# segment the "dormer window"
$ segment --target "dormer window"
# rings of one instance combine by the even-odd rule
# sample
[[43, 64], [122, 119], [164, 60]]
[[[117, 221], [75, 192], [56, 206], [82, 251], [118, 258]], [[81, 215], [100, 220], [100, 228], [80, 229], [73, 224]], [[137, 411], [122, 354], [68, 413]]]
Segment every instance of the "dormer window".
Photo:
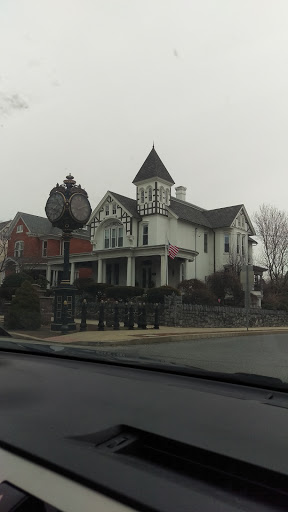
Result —
[[143, 187], [140, 191], [140, 199], [141, 203], [144, 203], [145, 196], [144, 195], [144, 191]]
[[105, 207], [105, 215], [108, 216], [109, 216], [110, 212], [110, 209], [109, 204], [106, 204]]
[[148, 201], [151, 202], [152, 200], [152, 187], [149, 187], [148, 190]]

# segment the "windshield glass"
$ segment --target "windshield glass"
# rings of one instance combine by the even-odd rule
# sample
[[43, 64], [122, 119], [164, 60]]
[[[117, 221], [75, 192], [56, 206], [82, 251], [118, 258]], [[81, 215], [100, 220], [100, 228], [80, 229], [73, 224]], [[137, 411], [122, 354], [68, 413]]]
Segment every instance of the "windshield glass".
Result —
[[281, 0], [274, 4], [267, 0], [232, 2], [226, 0], [178, 1], [86, 0], [82, 1], [14, 0], [0, 2], [0, 39], [2, 51], [0, 79], [0, 109], [2, 189], [0, 209], [0, 349], [24, 349], [50, 355], [72, 354], [84, 357], [168, 366], [175, 371], [181, 367], [210, 372], [271, 377], [288, 384], [288, 219], [285, 182], [287, 105], [287, 1]]

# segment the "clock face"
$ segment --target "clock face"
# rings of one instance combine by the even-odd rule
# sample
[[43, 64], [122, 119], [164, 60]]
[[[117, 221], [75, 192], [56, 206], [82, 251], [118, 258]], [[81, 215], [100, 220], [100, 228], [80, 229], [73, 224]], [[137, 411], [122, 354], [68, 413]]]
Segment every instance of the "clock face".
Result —
[[55, 192], [49, 197], [45, 208], [46, 214], [48, 218], [51, 222], [54, 222], [58, 220], [62, 216], [64, 209], [65, 204], [65, 200], [62, 194], [58, 192]]
[[87, 198], [82, 194], [77, 193], [73, 195], [71, 199], [70, 206], [71, 213], [75, 220], [81, 223], [85, 224], [89, 219], [91, 213], [91, 209], [90, 204]]

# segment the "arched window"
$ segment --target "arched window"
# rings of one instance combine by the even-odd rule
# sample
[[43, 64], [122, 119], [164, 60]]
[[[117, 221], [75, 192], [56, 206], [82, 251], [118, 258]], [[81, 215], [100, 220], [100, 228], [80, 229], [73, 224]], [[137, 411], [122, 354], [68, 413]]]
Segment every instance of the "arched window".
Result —
[[169, 201], [169, 190], [167, 187], [166, 192], [166, 202], [168, 205]]
[[163, 202], [164, 202], [164, 187], [161, 187], [160, 190], [160, 201]]
[[140, 199], [141, 203], [144, 203], [144, 191], [143, 187], [140, 191]]
[[148, 187], [148, 201], [151, 202], [152, 200], [152, 187]]

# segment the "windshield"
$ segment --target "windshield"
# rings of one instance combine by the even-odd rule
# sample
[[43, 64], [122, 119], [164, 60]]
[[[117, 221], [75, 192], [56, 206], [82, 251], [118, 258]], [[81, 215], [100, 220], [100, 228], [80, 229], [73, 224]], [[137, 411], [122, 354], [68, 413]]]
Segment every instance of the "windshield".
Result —
[[27, 350], [50, 356], [71, 355], [84, 358], [168, 367], [174, 372], [187, 369], [208, 374], [253, 376], [253, 380], [271, 378], [288, 385], [288, 220], [285, 181], [287, 105], [287, 2], [262, 0], [231, 2], [224, 0], [135, 2], [130, 0], [84, 1], [13, 0], [0, 2], [0, 41], [2, 52], [0, 78], [0, 109], [2, 190], [0, 206], [0, 350]]

